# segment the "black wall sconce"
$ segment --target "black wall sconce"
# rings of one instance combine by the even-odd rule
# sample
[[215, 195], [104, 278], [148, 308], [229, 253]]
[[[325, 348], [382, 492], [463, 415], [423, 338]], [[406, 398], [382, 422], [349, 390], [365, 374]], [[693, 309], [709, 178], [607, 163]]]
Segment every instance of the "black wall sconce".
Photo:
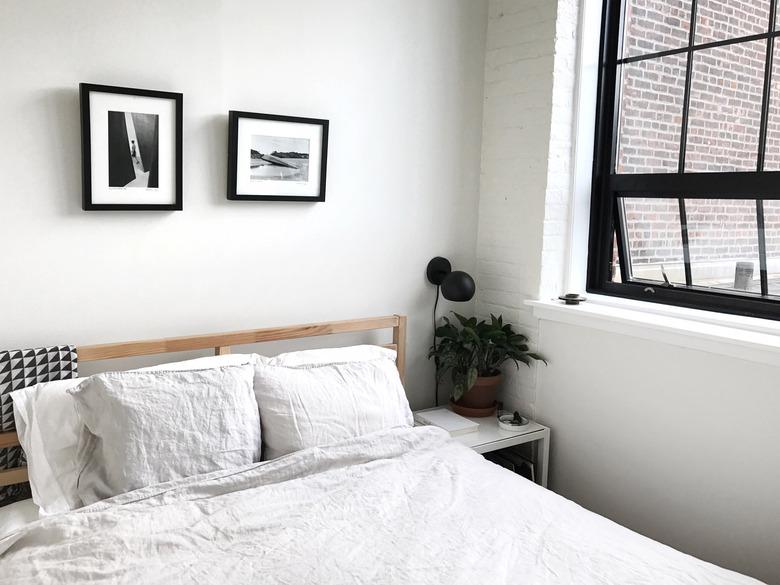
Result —
[[[442, 257], [435, 257], [429, 261], [426, 271], [428, 281], [436, 286], [436, 298], [433, 309], [433, 347], [436, 348], [436, 314], [440, 293], [447, 300], [455, 302], [466, 302], [472, 299], [475, 293], [476, 287], [474, 279], [467, 273], [463, 271], [453, 271], [450, 261]], [[437, 373], [435, 387], [435, 405], [438, 406], [438, 371]], [[438, 360], [436, 366], [438, 370]]]
[[443, 297], [448, 300], [458, 302], [466, 302], [473, 298], [475, 291], [475, 283], [472, 277], [468, 273], [461, 271], [453, 271], [450, 262], [446, 258], [440, 257], [434, 257], [428, 264], [426, 272], [429, 282], [437, 286], [437, 301], [440, 288]]

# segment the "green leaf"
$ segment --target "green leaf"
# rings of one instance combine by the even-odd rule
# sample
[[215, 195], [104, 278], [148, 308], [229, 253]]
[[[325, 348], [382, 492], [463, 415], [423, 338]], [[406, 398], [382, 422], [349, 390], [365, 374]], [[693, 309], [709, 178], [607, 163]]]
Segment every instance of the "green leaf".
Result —
[[476, 367], [473, 367], [468, 370], [467, 377], [466, 381], [468, 390], [470, 390], [474, 385], [478, 376], [478, 371]]
[[472, 327], [466, 326], [463, 330], [463, 335], [471, 341], [479, 345], [481, 342], [480, 336], [477, 333]]
[[499, 330], [492, 330], [482, 334], [482, 338], [486, 340], [497, 340], [506, 341], [506, 335], [503, 331]]
[[452, 392], [452, 399], [456, 402], [461, 399], [465, 392], [465, 385], [461, 383], [462, 384], [454, 384]]
[[522, 355], [516, 358], [515, 359], [515, 365], [518, 370], [519, 370], [519, 362], [521, 362], [530, 367], [530, 361], [531, 361], [526, 355]]
[[456, 317], [459, 322], [463, 327], [467, 326], [469, 319], [453, 311], [453, 315]]
[[436, 337], [446, 337], [452, 339], [457, 339], [458, 335], [458, 330], [452, 325], [447, 324], [436, 328], [435, 333]]

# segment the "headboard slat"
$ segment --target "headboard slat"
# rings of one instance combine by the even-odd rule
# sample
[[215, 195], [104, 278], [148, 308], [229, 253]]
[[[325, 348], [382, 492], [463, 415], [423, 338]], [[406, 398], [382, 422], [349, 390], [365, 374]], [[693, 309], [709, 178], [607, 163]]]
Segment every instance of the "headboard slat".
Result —
[[79, 362], [130, 357], [196, 350], [273, 341], [287, 340], [343, 333], [366, 331], [389, 328], [397, 328], [402, 317], [394, 315], [385, 317], [328, 322], [322, 323], [258, 329], [234, 332], [178, 337], [154, 340], [113, 343], [108, 344], [81, 346], [77, 347]]
[[0, 470], [0, 486], [5, 486], [28, 482], [28, 475], [26, 466], [21, 467], [18, 467]]
[[18, 435], [16, 431], [9, 431], [0, 433], [0, 449], [5, 448], [11, 447], [19, 445]]

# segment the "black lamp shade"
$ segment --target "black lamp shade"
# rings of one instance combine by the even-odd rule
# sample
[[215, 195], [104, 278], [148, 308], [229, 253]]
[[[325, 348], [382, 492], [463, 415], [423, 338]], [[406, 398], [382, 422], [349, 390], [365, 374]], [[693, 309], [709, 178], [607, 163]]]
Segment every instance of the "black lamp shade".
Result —
[[450, 301], [459, 302], [465, 302], [471, 300], [475, 293], [475, 283], [472, 277], [468, 273], [461, 271], [452, 271], [441, 281], [441, 291], [444, 298]]
[[437, 286], [440, 286], [444, 280], [451, 272], [451, 263], [446, 258], [440, 257], [434, 257], [429, 263], [426, 270], [426, 274], [428, 281]]

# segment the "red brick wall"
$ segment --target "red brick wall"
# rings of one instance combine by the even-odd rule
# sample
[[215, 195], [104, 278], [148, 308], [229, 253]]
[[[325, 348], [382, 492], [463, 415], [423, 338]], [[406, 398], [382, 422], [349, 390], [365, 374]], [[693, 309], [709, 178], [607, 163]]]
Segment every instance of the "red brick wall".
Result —
[[[754, 41], [694, 53], [685, 172], [756, 171], [766, 41]], [[675, 55], [629, 64], [622, 68], [617, 173], [677, 173], [687, 55]], [[686, 203], [692, 261], [709, 261], [721, 259], [755, 259], [757, 269], [758, 257], [755, 211], [755, 202], [703, 200]], [[688, 45], [690, 0], [627, 0], [624, 42], [624, 56], [638, 55]], [[626, 213], [634, 263], [680, 262], [682, 258], [678, 208], [675, 200], [646, 200], [626, 200]], [[768, 25], [769, 0], [699, 0], [696, 43], [766, 32]], [[780, 170], [780, 79], [773, 86], [768, 129], [766, 169]], [[780, 257], [780, 206], [772, 203], [766, 207], [767, 251]], [[780, 56], [776, 52], [775, 72], [780, 73]]]

